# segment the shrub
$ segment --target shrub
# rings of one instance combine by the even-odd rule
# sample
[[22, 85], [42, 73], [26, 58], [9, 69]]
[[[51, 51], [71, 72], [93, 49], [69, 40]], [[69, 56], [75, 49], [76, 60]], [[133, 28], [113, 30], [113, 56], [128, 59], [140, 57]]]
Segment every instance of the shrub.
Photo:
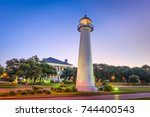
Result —
[[16, 91], [19, 93], [23, 91], [21, 90]]
[[26, 91], [22, 91], [21, 90], [20, 95], [28, 95], [28, 92]]
[[140, 82], [140, 77], [137, 75], [131, 75], [130, 77], [129, 75], [129, 80], [127, 80], [131, 83], [139, 83], [140, 85], [141, 80]]
[[3, 97], [9, 96], [9, 93], [3, 92], [5, 93], [0, 93], [0, 96]]
[[70, 86], [62, 88], [62, 92], [77, 92], [77, 90], [75, 86], [73, 85], [71, 86]]
[[44, 93], [48, 90], [43, 90], [43, 94]]
[[57, 90], [53, 87], [51, 87], [51, 90], [53, 91]]
[[23, 90], [29, 93], [31, 90]]
[[28, 93], [30, 94], [34, 94], [36, 93], [32, 90], [28, 90]]
[[44, 93], [46, 94], [50, 94], [52, 93], [48, 90], [45, 90]]
[[52, 80], [50, 80], [50, 83], [56, 83]]
[[9, 94], [10, 96], [14, 96], [18, 94], [14, 91], [10, 91]]
[[44, 92], [41, 90], [36, 90], [37, 95], [38, 94], [42, 94]]
[[77, 92], [77, 89], [74, 85], [69, 87], [72, 91], [73, 92]]
[[104, 85], [109, 85], [109, 81], [107, 80], [106, 80], [101, 84]]
[[64, 87], [64, 84], [59, 83], [54, 86], [50, 88], [52, 89], [50, 90], [54, 91], [61, 92], [63, 87]]
[[100, 87], [97, 89], [100, 91], [104, 91], [104, 86]]
[[61, 91], [68, 93], [69, 92], [73, 92], [71, 88], [67, 87], [65, 88]]
[[32, 86], [32, 90], [36, 92], [36, 91], [41, 89], [42, 90], [44, 89], [41, 87]]
[[56, 92], [61, 92], [62, 90], [62, 88], [61, 87], [57, 87], [56, 89], [55, 87]]
[[113, 91], [113, 89], [111, 85], [105, 85], [104, 87], [104, 91], [110, 91], [108, 92]]
[[64, 84], [73, 84], [73, 80], [64, 80], [64, 82], [63, 80]]

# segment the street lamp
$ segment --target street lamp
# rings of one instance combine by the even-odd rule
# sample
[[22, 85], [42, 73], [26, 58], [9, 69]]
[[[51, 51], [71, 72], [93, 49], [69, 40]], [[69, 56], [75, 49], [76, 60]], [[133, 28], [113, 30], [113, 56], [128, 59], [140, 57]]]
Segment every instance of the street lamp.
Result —
[[7, 73], [4, 73], [3, 76], [5, 78], [8, 76]]
[[115, 76], [113, 75], [111, 78], [112, 82], [113, 81], [115, 80]]

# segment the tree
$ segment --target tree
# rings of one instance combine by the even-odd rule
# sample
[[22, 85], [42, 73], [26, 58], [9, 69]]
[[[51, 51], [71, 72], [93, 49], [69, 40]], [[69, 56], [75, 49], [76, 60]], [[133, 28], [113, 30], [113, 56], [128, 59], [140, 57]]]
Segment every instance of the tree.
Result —
[[6, 72], [9, 74], [7, 75], [11, 78], [8, 80], [13, 81], [14, 81], [16, 77], [16, 74], [19, 69], [19, 60], [15, 58], [12, 59], [7, 61], [6, 62]]
[[4, 66], [3, 68], [0, 64], [0, 77], [4, 72], [5, 71]]
[[53, 67], [44, 62], [41, 62], [41, 64], [39, 64], [41, 68], [42, 74], [40, 79], [40, 81], [43, 77], [44, 79], [49, 77], [51, 75], [56, 75], [57, 73], [56, 69]]
[[150, 71], [147, 71], [146, 69], [138, 67], [134, 67], [133, 69], [132, 67], [133, 73], [134, 74], [139, 76], [142, 83], [149, 82], [150, 75]]
[[36, 81], [39, 77], [40, 79], [42, 75], [42, 69], [38, 63], [35, 63], [34, 66], [31, 67], [30, 76], [31, 74], [30, 79], [33, 79], [33, 83], [34, 85]]
[[142, 68], [148, 71], [150, 71], [150, 66], [148, 65], [143, 65]]
[[64, 80], [67, 80], [71, 78], [72, 77], [73, 77], [75, 81], [77, 69], [74, 67], [72, 68], [68, 67], [66, 68], [65, 68], [61, 75], [61, 78], [64, 78]]
[[102, 81], [110, 79], [109, 66], [105, 64], [96, 64], [92, 65], [94, 66], [94, 74], [96, 79], [98, 80], [102, 80]]
[[34, 56], [33, 56], [28, 59], [19, 59], [21, 60], [16, 59], [12, 59], [7, 61], [6, 64], [7, 65], [6, 69], [8, 74], [9, 74], [10, 78], [11, 81], [15, 80], [15, 76], [17, 79], [17, 77], [26, 79], [26, 81], [27, 83], [29, 78], [30, 79], [34, 85], [38, 78], [39, 80], [40, 78], [40, 82], [42, 78], [47, 78], [51, 73], [53, 75], [57, 74], [56, 70], [55, 68], [51, 66], [46, 63], [40, 61], [38, 57], [36, 55]]
[[40, 62], [40, 61], [37, 55], [31, 57], [27, 60], [34, 62]]
[[135, 83], [133, 84], [137, 83], [140, 83], [140, 77], [137, 75], [133, 75], [129, 76], [129, 82], [131, 83]]

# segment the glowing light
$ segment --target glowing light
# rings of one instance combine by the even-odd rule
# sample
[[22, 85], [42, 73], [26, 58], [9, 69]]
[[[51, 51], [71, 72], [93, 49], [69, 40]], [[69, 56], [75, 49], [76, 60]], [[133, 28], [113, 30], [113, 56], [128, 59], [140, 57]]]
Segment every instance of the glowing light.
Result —
[[79, 22], [82, 24], [86, 25], [91, 23], [91, 21], [90, 20], [85, 18], [86, 19], [83, 19]]
[[7, 77], [8, 76], [6, 72], [5, 74], [4, 72], [3, 77]]
[[48, 81], [46, 80], [44, 80], [44, 83], [48, 83]]
[[118, 91], [119, 90], [118, 87], [113, 88], [116, 90], [114, 91]]
[[111, 79], [114, 80], [115, 80], [115, 76], [112, 76]]

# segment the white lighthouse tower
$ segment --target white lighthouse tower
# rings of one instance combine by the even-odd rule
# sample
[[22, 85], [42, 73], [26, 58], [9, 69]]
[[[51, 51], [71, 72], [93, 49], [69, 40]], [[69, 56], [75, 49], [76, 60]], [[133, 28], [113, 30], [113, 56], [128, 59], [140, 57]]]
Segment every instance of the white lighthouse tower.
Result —
[[80, 19], [80, 24], [78, 26], [78, 30], [80, 33], [80, 45], [79, 50], [78, 63], [77, 76], [76, 87], [78, 91], [92, 92], [96, 92], [97, 90], [97, 88], [95, 86], [95, 80], [93, 70], [92, 58], [91, 47], [90, 36], [90, 32], [94, 31], [93, 30], [92, 20], [85, 15], [84, 17]]

